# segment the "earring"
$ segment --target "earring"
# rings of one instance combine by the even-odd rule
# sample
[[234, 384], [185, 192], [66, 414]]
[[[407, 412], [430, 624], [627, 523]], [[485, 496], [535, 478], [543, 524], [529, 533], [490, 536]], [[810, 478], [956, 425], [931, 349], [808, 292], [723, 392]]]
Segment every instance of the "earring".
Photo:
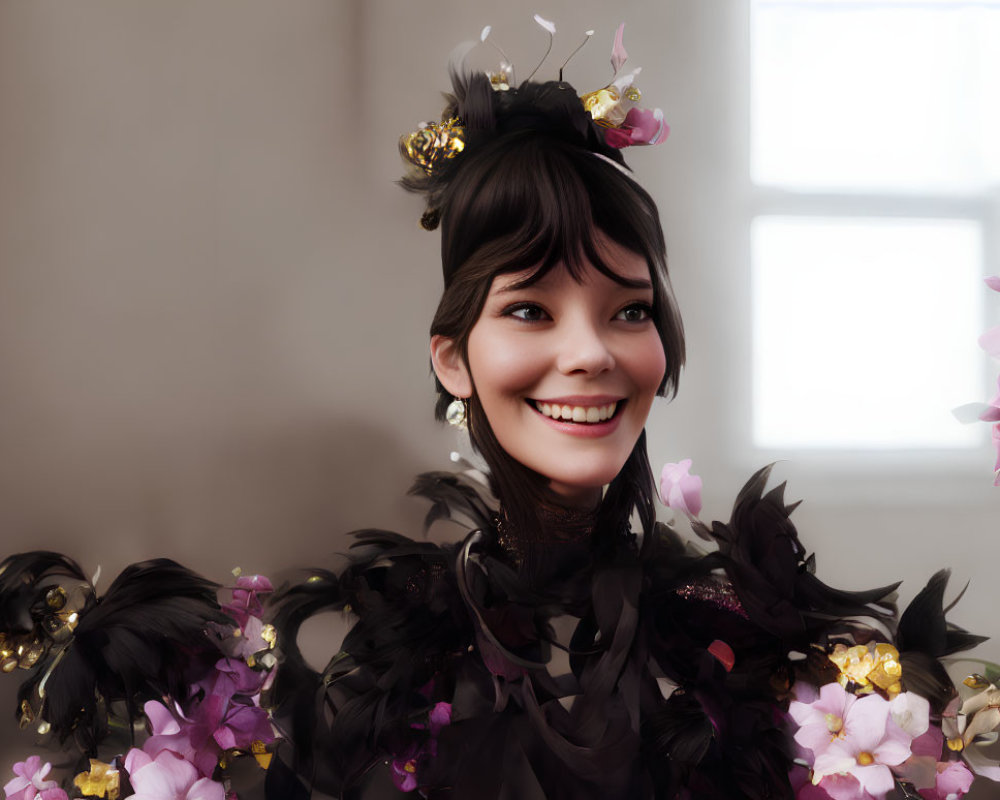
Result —
[[445, 416], [448, 423], [454, 426], [462, 429], [466, 428], [467, 412], [467, 400], [456, 397], [447, 407]]

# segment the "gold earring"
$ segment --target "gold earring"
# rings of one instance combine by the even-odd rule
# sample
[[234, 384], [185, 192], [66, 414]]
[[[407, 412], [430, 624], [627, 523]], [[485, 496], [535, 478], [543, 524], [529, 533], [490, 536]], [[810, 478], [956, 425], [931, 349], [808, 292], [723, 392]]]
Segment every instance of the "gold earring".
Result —
[[448, 423], [456, 427], [464, 429], [467, 427], [467, 400], [456, 397], [447, 407], [445, 416]]

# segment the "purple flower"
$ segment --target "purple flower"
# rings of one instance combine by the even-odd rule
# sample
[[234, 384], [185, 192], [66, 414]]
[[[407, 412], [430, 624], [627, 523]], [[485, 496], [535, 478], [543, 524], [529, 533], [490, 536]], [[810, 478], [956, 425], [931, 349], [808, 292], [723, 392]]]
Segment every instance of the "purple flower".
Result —
[[238, 624], [243, 631], [249, 617], [260, 618], [263, 612], [262, 605], [258, 595], [273, 593], [273, 587], [268, 578], [260, 575], [240, 576], [232, 590], [232, 599], [230, 603], [222, 605], [223, 610], [227, 612]]
[[148, 701], [144, 706], [144, 711], [150, 723], [153, 733], [143, 744], [142, 750], [148, 755], [156, 758], [162, 751], [170, 751], [194, 765], [202, 776], [210, 777], [218, 764], [220, 753], [219, 747], [212, 736], [213, 731], [206, 725], [186, 718], [180, 714], [176, 716], [160, 702]]
[[396, 787], [401, 791], [410, 792], [416, 789], [418, 785], [416, 776], [417, 768], [418, 754], [413, 754], [415, 755], [399, 757], [392, 760], [391, 765], [391, 771], [392, 779]]
[[271, 742], [274, 738], [267, 712], [258, 706], [254, 699], [266, 674], [252, 670], [243, 662], [233, 659], [222, 659], [217, 663], [215, 675], [197, 685], [204, 694], [201, 700], [190, 709], [187, 717], [179, 711], [176, 715], [160, 703], [151, 700], [145, 704], [144, 709], [154, 734], [142, 745], [146, 754], [155, 755], [164, 750], [171, 751], [193, 764], [204, 777], [211, 777], [223, 749], [250, 749], [254, 741]]
[[51, 763], [47, 762], [43, 764], [40, 756], [35, 755], [28, 757], [25, 761], [16, 763], [13, 768], [16, 777], [9, 781], [4, 787], [6, 800], [66, 800], [67, 796], [55, 780], [47, 780], [46, 777], [51, 770]]
[[696, 517], [702, 508], [701, 492], [702, 488], [702, 481], [700, 477], [688, 473], [692, 464], [691, 459], [685, 459], [678, 463], [666, 463], [662, 469], [660, 481], [660, 498], [666, 506], [684, 513], [691, 517]]
[[134, 748], [125, 755], [125, 767], [129, 774], [129, 781], [136, 792], [125, 800], [225, 800], [225, 791], [223, 785], [200, 775], [194, 765], [172, 752], [165, 750], [152, 757], [144, 751]]
[[441, 729], [451, 724], [452, 706], [447, 702], [437, 702], [428, 713], [427, 722], [416, 722], [411, 724], [412, 729], [429, 730], [430, 738], [419, 744], [412, 744], [401, 754], [392, 759], [391, 764], [392, 779], [397, 788], [405, 792], [414, 791], [418, 786], [418, 772], [422, 764], [437, 755], [437, 737]]

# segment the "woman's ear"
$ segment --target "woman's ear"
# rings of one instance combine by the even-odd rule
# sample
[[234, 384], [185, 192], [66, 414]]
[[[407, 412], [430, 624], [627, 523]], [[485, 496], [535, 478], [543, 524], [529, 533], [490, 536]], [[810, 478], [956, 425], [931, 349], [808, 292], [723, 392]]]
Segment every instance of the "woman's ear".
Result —
[[457, 344], [454, 339], [440, 335], [431, 336], [430, 349], [433, 368], [439, 380], [448, 392], [458, 398], [470, 398], [473, 392], [471, 376]]

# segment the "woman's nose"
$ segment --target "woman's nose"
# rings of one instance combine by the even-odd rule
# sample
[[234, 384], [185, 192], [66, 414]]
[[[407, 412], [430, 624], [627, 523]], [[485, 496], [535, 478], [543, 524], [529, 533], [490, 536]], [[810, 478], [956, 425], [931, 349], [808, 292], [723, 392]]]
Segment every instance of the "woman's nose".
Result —
[[615, 365], [615, 359], [607, 339], [607, 333], [589, 320], [566, 321], [560, 334], [559, 349], [557, 360], [558, 369], [565, 374], [579, 373], [584, 374], [596, 374], [612, 369]]

